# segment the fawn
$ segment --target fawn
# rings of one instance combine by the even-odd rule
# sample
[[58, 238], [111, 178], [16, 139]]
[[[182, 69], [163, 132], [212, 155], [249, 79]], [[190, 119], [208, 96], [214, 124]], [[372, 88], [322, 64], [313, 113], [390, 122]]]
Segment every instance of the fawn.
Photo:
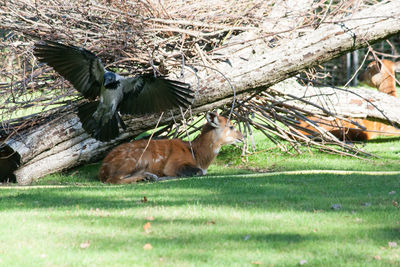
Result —
[[185, 176], [202, 175], [206, 174], [208, 167], [218, 154], [222, 145], [230, 144], [241, 141], [243, 137], [240, 131], [236, 130], [232, 123], [226, 118], [215, 113], [207, 113], [206, 116], [207, 121], [203, 127], [201, 133], [191, 142], [192, 148], [191, 151], [190, 143], [177, 139], [145, 140], [139, 140], [128, 143], [122, 144], [113, 149], [105, 158], [99, 172], [99, 179], [103, 182], [118, 184], [122, 184], [133, 183], [141, 181], [155, 181], [169, 179], [176, 177]]

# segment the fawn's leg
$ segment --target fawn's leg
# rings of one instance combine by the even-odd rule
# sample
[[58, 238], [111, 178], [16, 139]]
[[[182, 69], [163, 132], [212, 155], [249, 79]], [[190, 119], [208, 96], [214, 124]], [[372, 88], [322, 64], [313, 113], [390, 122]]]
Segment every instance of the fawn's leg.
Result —
[[117, 176], [111, 177], [106, 180], [107, 183], [120, 184], [127, 184], [148, 181], [158, 181], [158, 176], [149, 172], [147, 172], [142, 171], [129, 175], [122, 176]]

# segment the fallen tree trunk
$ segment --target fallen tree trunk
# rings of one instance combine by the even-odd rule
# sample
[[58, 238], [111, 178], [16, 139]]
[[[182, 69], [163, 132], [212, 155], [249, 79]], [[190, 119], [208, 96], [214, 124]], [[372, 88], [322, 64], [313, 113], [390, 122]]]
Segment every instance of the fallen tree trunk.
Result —
[[[400, 3], [396, 1], [371, 6], [340, 21], [321, 24], [318, 29], [301, 32], [298, 38], [283, 40], [275, 47], [269, 47], [270, 43], [251, 33], [242, 34], [231, 39], [224, 48], [213, 52], [225, 60], [206, 68], [201, 64], [194, 64], [189, 68], [185, 68], [185, 82], [191, 83], [196, 91], [196, 97], [193, 107], [193, 114], [220, 107], [231, 102], [233, 94], [232, 88], [226, 78], [234, 85], [237, 95], [243, 95], [250, 91], [264, 90], [311, 66], [322, 63], [347, 52], [366, 46], [370, 43], [384, 39], [400, 32]], [[158, 115], [130, 119], [127, 123], [129, 129], [115, 140], [107, 143], [98, 142], [84, 133], [72, 108], [61, 117], [8, 138], [5, 143], [10, 145], [22, 157], [22, 165], [15, 173], [19, 184], [28, 184], [45, 175], [85, 163], [100, 160], [107, 151], [118, 143], [128, 140], [146, 130], [154, 128], [158, 120]], [[386, 97], [375, 91], [362, 91], [358, 92], [363, 98], [356, 97], [356, 95], [334, 90], [334, 96], [330, 88], [325, 94], [332, 95], [336, 115], [353, 115], [355, 105], [359, 116], [387, 120], [400, 124], [400, 100]], [[296, 98], [303, 98], [305, 93], [302, 87], [285, 85], [272, 87], [284, 97], [296, 103]], [[165, 124], [174, 120], [170, 114], [165, 114], [160, 124]], [[371, 98], [378, 107], [386, 111], [384, 116], [378, 109], [370, 108]], [[312, 105], [304, 106], [301, 101], [297, 103], [305, 109], [312, 109]], [[198, 70], [194, 74], [192, 66]], [[179, 118], [179, 112], [175, 115]]]
[[316, 87], [310, 86], [306, 87], [302, 86], [293, 79], [289, 79], [270, 87], [270, 90], [281, 93], [280, 99], [287, 104], [302, 110], [306, 111], [310, 114], [316, 114], [326, 116], [369, 119], [379, 121], [383, 121], [396, 127], [400, 127], [400, 99], [390, 95], [368, 88], [358, 88], [346, 89], [334, 87]]

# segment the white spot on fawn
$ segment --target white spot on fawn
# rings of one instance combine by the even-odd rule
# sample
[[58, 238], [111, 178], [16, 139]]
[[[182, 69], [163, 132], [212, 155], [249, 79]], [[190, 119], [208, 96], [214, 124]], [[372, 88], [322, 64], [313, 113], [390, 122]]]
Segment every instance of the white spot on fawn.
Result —
[[164, 159], [165, 158], [161, 155], [157, 155], [159, 156], [157, 158], [153, 158], [153, 161], [156, 163]]

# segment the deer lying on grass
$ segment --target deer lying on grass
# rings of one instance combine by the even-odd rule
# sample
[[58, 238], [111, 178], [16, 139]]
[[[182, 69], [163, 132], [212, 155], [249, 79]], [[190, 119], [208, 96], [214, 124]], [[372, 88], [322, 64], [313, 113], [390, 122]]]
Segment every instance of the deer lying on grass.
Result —
[[207, 122], [203, 127], [201, 133], [191, 142], [193, 154], [189, 143], [178, 139], [150, 140], [139, 140], [128, 143], [122, 144], [113, 149], [105, 158], [99, 172], [99, 179], [103, 182], [117, 184], [122, 184], [133, 183], [141, 181], [155, 181], [169, 179], [176, 177], [185, 176], [202, 175], [206, 174], [208, 167], [218, 154], [222, 145], [235, 143], [241, 141], [243, 137], [241, 133], [235, 129], [232, 123], [226, 118], [215, 113], [207, 113], [206, 118]]
[[[340, 140], [351, 141], [364, 141], [369, 140], [379, 135], [383, 135], [387, 136], [400, 134], [400, 130], [390, 125], [380, 122], [363, 119], [350, 119], [357, 124], [348, 121], [341, 120], [339, 119], [329, 120], [313, 117], [307, 117], [316, 123], [320, 127], [331, 133]], [[389, 60], [381, 60], [382, 63], [375, 61], [371, 62], [367, 67], [367, 68], [360, 76], [360, 81], [365, 83], [372, 87], [376, 88], [381, 92], [397, 97], [396, 89], [395, 72], [400, 71], [400, 62], [395, 63]], [[317, 132], [316, 128], [304, 121], [300, 121], [300, 126], [307, 129]], [[300, 130], [303, 134], [308, 135], [305, 131]], [[358, 128], [356, 124], [360, 125], [363, 129]]]

